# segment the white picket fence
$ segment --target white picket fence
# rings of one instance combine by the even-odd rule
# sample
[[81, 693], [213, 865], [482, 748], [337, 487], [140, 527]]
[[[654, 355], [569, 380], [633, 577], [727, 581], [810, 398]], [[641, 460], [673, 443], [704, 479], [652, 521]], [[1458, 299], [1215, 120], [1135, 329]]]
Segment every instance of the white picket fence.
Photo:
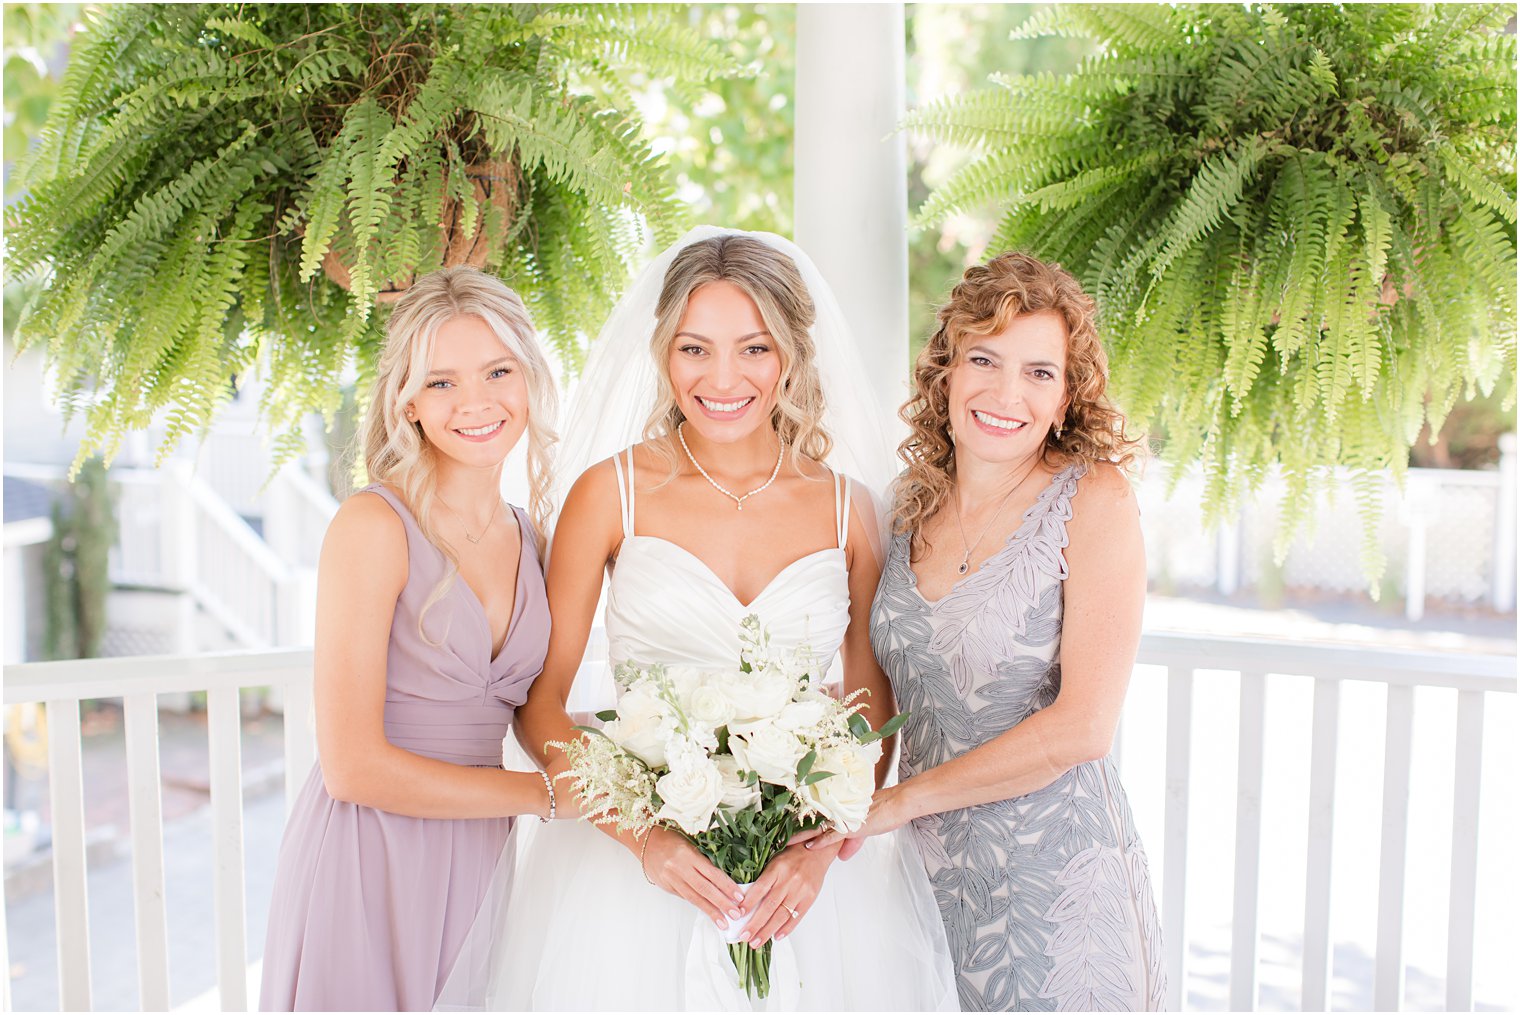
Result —
[[[1473, 945], [1478, 886], [1475, 877], [1484, 710], [1488, 695], [1516, 692], [1514, 657], [1400, 652], [1152, 633], [1142, 641], [1139, 665], [1166, 668], [1165, 811], [1161, 842], [1152, 844], [1170, 979], [1170, 1006], [1180, 1009], [1188, 995], [1188, 841], [1194, 778], [1233, 759], [1194, 755], [1194, 688], [1222, 672], [1239, 675], [1238, 798], [1233, 876], [1234, 907], [1229, 976], [1230, 1008], [1249, 1011], [1257, 1005], [1262, 877], [1262, 790], [1268, 681], [1278, 674], [1315, 679], [1308, 826], [1304, 831], [1307, 870], [1301, 1009], [1327, 1010], [1330, 996], [1330, 894], [1341, 688], [1349, 680], [1385, 685], [1387, 698], [1374, 1008], [1397, 1010], [1402, 996], [1409, 819], [1408, 805], [1416, 688], [1436, 688], [1457, 697], [1446, 1000], [1448, 1011], [1473, 1008]], [[124, 700], [140, 999], [143, 1010], [165, 1010], [170, 1000], [156, 700], [159, 693], [198, 690], [207, 693], [215, 863], [216, 962], [219, 1004], [225, 1010], [246, 1010], [249, 1000], [246, 954], [239, 688], [274, 685], [285, 691], [285, 781], [288, 806], [314, 759], [309, 651], [265, 651], [191, 657], [138, 658], [13, 665], [4, 670], [4, 704], [47, 703], [60, 1009], [90, 1009], [90, 965], [79, 706], [85, 700], [118, 696]]]

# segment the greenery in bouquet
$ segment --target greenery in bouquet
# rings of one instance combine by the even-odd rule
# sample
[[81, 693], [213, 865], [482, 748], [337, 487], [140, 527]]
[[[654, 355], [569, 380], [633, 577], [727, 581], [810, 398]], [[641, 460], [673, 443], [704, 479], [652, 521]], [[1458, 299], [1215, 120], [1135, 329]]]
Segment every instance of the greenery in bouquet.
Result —
[[80, 460], [98, 446], [111, 456], [127, 433], [166, 415], [164, 451], [208, 422], [241, 376], [257, 368], [266, 382], [264, 408], [288, 455], [300, 447], [299, 417], [338, 409], [345, 375], [357, 367], [361, 391], [383, 337], [384, 308], [418, 275], [443, 265], [470, 264], [496, 272], [524, 296], [537, 323], [574, 369], [580, 334], [599, 326], [649, 231], [661, 244], [675, 238], [685, 222], [667, 169], [645, 139], [630, 89], [634, 78], [669, 77], [693, 89], [737, 69], [720, 46], [696, 32], [679, 5], [581, 4], [204, 4], [117, 4], [88, 10], [39, 139], [16, 169], [26, 196], [6, 210], [7, 276], [43, 278], [18, 330], [18, 345], [44, 344], [68, 412], [83, 412], [88, 426]]
[[[622, 690], [617, 709], [598, 713], [604, 727], [576, 727], [585, 734], [579, 741], [559, 745], [570, 761], [570, 773], [586, 819], [638, 832], [660, 826], [680, 832], [736, 883], [751, 884], [796, 833], [823, 826], [853, 831], [865, 821], [875, 789], [874, 768], [882, 753], [882, 739], [897, 731], [907, 718], [901, 714], [874, 731], [860, 713], [859, 691], [841, 700], [825, 692], [806, 652], [784, 657], [773, 652], [756, 616], [742, 621], [740, 658], [734, 670], [708, 673], [685, 667], [619, 665], [615, 675]], [[761, 999], [769, 993], [770, 943], [756, 950], [740, 942], [728, 945], [742, 988]]]

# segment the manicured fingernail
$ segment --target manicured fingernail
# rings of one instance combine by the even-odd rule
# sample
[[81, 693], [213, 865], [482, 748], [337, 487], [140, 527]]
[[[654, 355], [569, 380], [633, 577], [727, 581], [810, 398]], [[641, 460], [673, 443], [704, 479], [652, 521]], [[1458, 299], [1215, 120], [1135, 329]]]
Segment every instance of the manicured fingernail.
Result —
[[784, 931], [780, 931], [774, 938], [778, 941], [784, 939], [788, 934]]
[[741, 903], [744, 901], [744, 895], [741, 891], [736, 891], [733, 896], [734, 900]]
[[720, 918], [715, 919], [715, 923], [719, 929], [726, 929], [727, 925], [726, 921]]
[[749, 941], [751, 935], [749, 931], [744, 931], [739, 935], [739, 939], [741, 942], [745, 942]]
[[741, 917], [742, 913], [736, 908], [728, 910], [728, 915], [732, 918], [737, 919]]

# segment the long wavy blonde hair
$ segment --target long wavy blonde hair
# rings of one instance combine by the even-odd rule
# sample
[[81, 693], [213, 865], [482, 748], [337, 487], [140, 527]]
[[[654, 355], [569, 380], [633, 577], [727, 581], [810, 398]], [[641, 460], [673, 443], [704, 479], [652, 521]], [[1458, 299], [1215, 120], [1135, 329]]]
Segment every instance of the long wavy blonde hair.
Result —
[[443, 552], [450, 565], [447, 573], [423, 604], [422, 615], [446, 594], [460, 566], [455, 549], [441, 537], [432, 520], [437, 481], [436, 452], [419, 424], [406, 420], [406, 406], [420, 393], [427, 377], [439, 328], [456, 317], [480, 317], [522, 368], [528, 389], [527, 470], [530, 486], [529, 512], [539, 553], [543, 554], [550, 509], [549, 493], [558, 402], [557, 387], [522, 299], [498, 279], [466, 265], [433, 272], [415, 281], [395, 304], [387, 325], [387, 341], [378, 363], [369, 407], [360, 431], [360, 446], [370, 482], [388, 482], [398, 489], [425, 537]]
[[708, 238], [681, 249], [668, 268], [656, 307], [656, 324], [651, 343], [658, 381], [656, 404], [645, 426], [644, 438], [670, 464], [670, 479], [675, 476], [681, 456], [675, 443], [676, 429], [686, 418], [678, 406], [669, 374], [669, 357], [690, 297], [704, 285], [722, 280], [733, 284], [753, 300], [777, 346], [781, 361], [777, 400], [771, 416], [772, 425], [788, 449], [789, 466], [798, 471], [798, 455], [822, 462], [833, 446], [821, 422], [825, 406], [811, 331], [816, 309], [805, 282], [792, 259], [784, 253], [752, 237], [732, 234]]
[[955, 481], [955, 458], [949, 418], [948, 377], [959, 361], [967, 339], [999, 334], [1018, 316], [1048, 311], [1059, 313], [1068, 331], [1064, 385], [1068, 402], [1058, 435], [1054, 427], [1046, 436], [1041, 453], [1044, 460], [1106, 462], [1130, 472], [1145, 454], [1144, 443], [1125, 434], [1125, 418], [1106, 396], [1107, 358], [1097, 332], [1096, 304], [1073, 276], [1058, 265], [1046, 263], [1021, 252], [1009, 252], [967, 269], [938, 314], [938, 329], [917, 357], [913, 374], [913, 393], [898, 413], [911, 429], [898, 451], [908, 468], [898, 483], [894, 500], [894, 532], [917, 534], [949, 496]]

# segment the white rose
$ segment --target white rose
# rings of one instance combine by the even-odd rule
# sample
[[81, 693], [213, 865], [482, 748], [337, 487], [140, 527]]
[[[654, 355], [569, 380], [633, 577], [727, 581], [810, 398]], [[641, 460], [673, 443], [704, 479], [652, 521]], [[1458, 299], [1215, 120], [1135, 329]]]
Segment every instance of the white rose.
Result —
[[660, 767], [667, 763], [667, 742], [676, 728], [675, 717], [668, 704], [659, 698], [652, 687], [641, 682], [626, 690], [618, 702], [618, 718], [605, 726], [603, 732], [615, 743], [653, 767]]
[[761, 668], [748, 673], [733, 671], [720, 678], [722, 690], [734, 706], [736, 720], [742, 724], [773, 717], [781, 711], [791, 699], [796, 686], [785, 674], [771, 669]]
[[761, 798], [758, 784], [746, 785], [739, 775], [741, 767], [733, 755], [718, 755], [714, 760], [723, 781], [723, 795], [720, 806], [733, 810], [741, 810], [757, 805]]
[[795, 735], [768, 723], [754, 729], [742, 737], [730, 735], [729, 746], [741, 769], [756, 772], [762, 781], [796, 789], [796, 767], [808, 749]]
[[712, 731], [728, 724], [735, 716], [734, 706], [717, 681], [709, 680], [694, 688], [684, 701], [687, 718], [693, 726], [708, 731]]
[[724, 781], [716, 764], [703, 751], [683, 743], [669, 757], [670, 771], [657, 781], [656, 790], [663, 804], [655, 816], [656, 820], [671, 820], [689, 834], [696, 835], [706, 831], [719, 804], [724, 796]]
[[664, 668], [665, 677], [677, 701], [681, 702], [684, 709], [692, 692], [704, 683], [704, 676], [703, 672], [695, 668], [687, 666], [670, 666]]
[[776, 718], [775, 725], [790, 732], [797, 733], [817, 727], [837, 707], [837, 703], [829, 695], [816, 691], [808, 691], [786, 706]]
[[853, 831], [863, 824], [868, 814], [875, 788], [874, 765], [880, 757], [882, 748], [879, 741], [871, 744], [837, 747], [821, 751], [812, 771], [832, 773], [829, 777], [802, 787], [798, 791], [805, 801], [818, 811], [833, 825], [846, 831]]

